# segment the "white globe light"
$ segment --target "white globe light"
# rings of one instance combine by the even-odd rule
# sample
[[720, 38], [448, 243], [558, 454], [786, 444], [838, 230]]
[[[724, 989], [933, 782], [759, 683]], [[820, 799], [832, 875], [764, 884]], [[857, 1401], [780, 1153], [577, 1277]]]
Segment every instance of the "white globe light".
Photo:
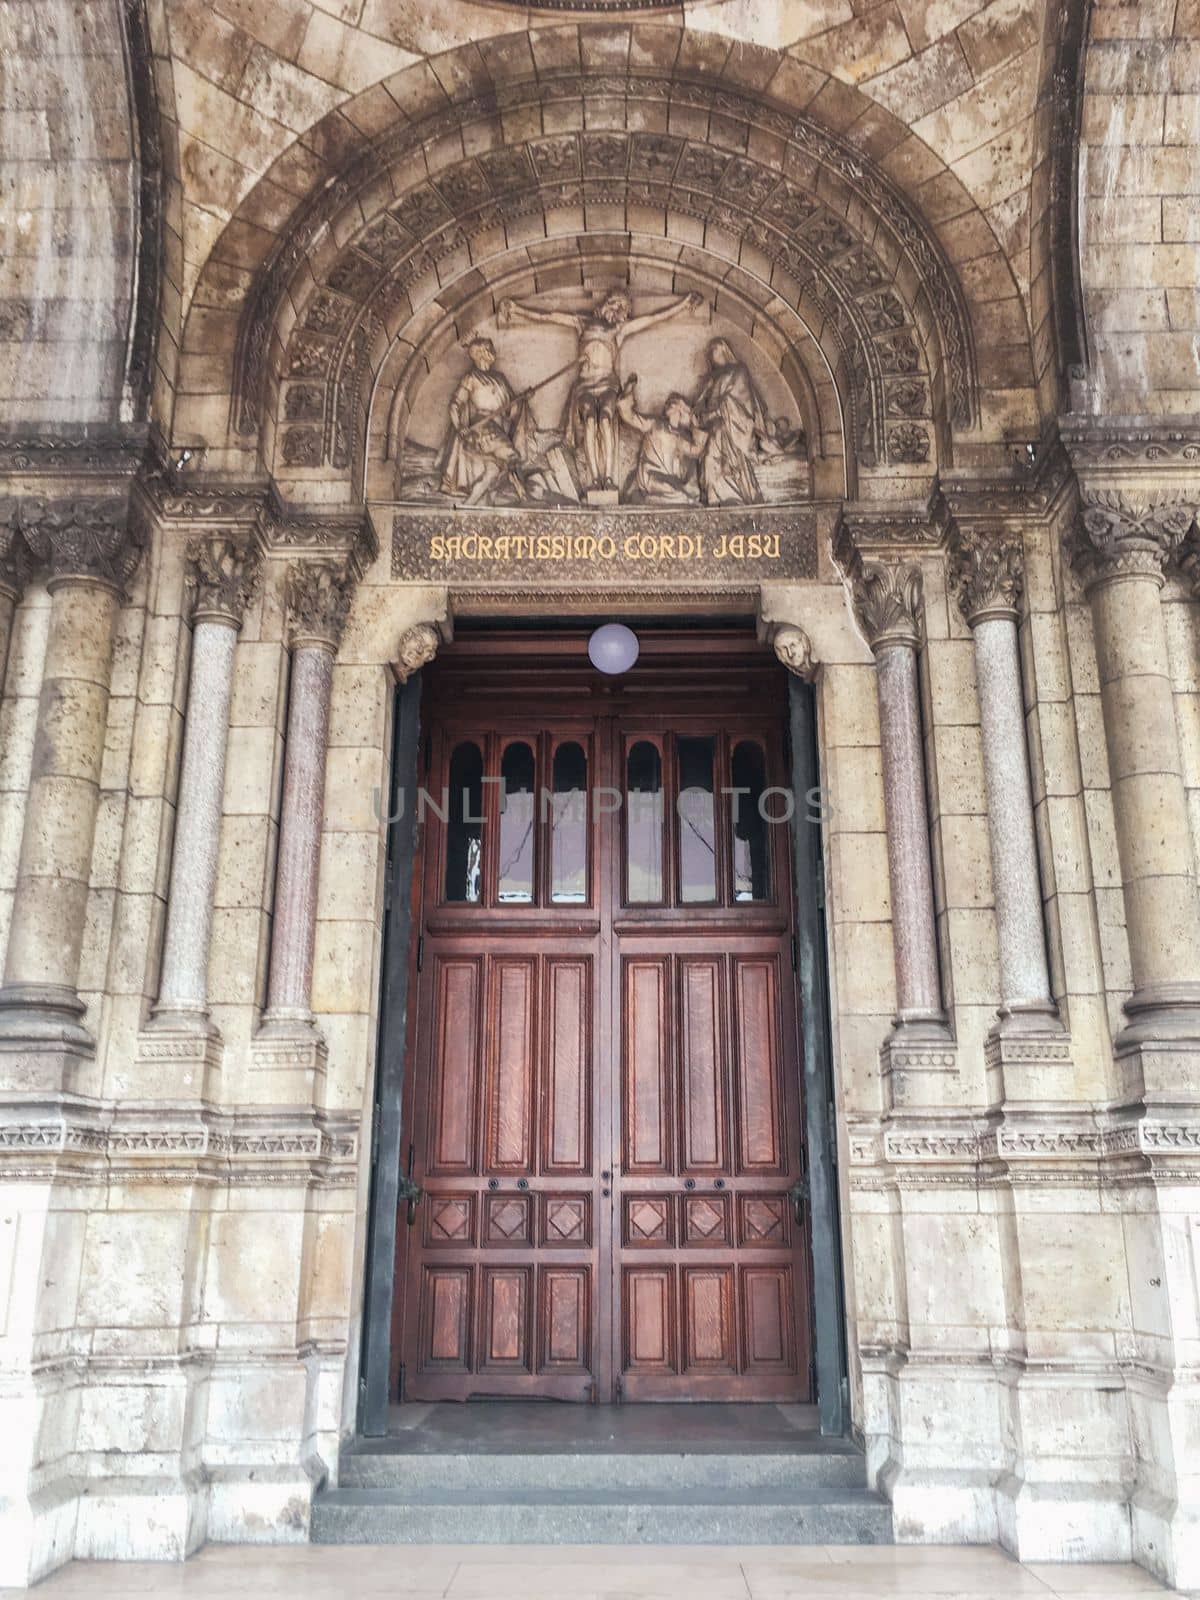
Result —
[[640, 646], [636, 634], [627, 626], [617, 623], [609, 623], [597, 628], [590, 637], [588, 644], [588, 652], [591, 662], [600, 672], [610, 675], [619, 675], [631, 669], [638, 659]]

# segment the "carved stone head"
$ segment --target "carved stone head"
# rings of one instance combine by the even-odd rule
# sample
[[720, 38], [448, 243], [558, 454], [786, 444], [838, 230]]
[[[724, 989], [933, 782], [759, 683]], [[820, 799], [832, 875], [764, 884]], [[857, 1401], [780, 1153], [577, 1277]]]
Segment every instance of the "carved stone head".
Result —
[[599, 315], [602, 320], [614, 325], [618, 325], [626, 321], [632, 313], [632, 301], [628, 291], [616, 287], [607, 292], [599, 308]]

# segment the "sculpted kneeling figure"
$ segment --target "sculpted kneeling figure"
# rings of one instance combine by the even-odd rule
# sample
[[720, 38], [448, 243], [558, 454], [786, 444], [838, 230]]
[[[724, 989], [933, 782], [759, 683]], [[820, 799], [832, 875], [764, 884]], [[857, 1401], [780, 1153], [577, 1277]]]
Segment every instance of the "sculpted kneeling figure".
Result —
[[666, 399], [662, 417], [651, 417], [638, 411], [636, 405], [636, 378], [634, 374], [621, 393], [618, 407], [621, 421], [641, 435], [637, 465], [624, 487], [622, 498], [629, 503], [689, 504], [698, 502], [700, 495], [696, 474], [696, 463], [706, 448], [709, 437], [695, 426], [691, 406], [684, 396], [674, 392]]
[[506, 480], [518, 501], [527, 498], [521, 472], [532, 427], [525, 398], [516, 396], [506, 378], [494, 368], [496, 352], [492, 339], [476, 334], [464, 343], [472, 365], [456, 389], [449, 406], [450, 426], [437, 464], [441, 492], [471, 506], [491, 503], [502, 480]]

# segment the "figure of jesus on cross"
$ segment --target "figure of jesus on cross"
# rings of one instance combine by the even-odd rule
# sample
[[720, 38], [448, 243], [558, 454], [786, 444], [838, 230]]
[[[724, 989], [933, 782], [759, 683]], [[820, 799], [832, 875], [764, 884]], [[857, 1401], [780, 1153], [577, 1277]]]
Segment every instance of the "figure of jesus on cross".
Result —
[[517, 320], [563, 326], [577, 335], [576, 373], [567, 401], [562, 428], [564, 440], [575, 448], [577, 460], [586, 474], [585, 490], [617, 492], [619, 421], [618, 404], [622, 390], [620, 354], [626, 340], [683, 312], [700, 308], [703, 297], [694, 291], [652, 312], [633, 317], [631, 296], [619, 287], [609, 291], [596, 309], [582, 313], [540, 309], [505, 299], [498, 307], [502, 324], [510, 325]]

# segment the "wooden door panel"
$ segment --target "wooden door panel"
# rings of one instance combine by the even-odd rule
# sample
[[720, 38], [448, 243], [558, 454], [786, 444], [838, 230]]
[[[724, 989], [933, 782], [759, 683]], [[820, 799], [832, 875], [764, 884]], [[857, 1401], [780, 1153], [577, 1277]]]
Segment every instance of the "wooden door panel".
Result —
[[783, 1086], [780, 1080], [778, 973], [778, 958], [734, 956], [734, 999], [739, 1117], [739, 1172], [747, 1173], [786, 1171], [786, 1151], [782, 1122]]
[[539, 1167], [544, 1174], [579, 1175], [592, 1171], [592, 1074], [590, 1033], [592, 978], [592, 960], [551, 958], [546, 963], [546, 1055], [541, 1076], [541, 1149]]
[[539, 1372], [584, 1374], [591, 1369], [591, 1322], [593, 1298], [587, 1270], [581, 1267], [545, 1267], [540, 1270], [540, 1309], [539, 1322], [541, 1349]]
[[532, 1266], [480, 1266], [479, 1327], [480, 1373], [488, 1375], [501, 1372], [506, 1377], [530, 1375], [530, 1282]]
[[680, 962], [681, 990], [680, 1021], [680, 1077], [683, 1101], [681, 1121], [683, 1140], [679, 1166], [691, 1173], [725, 1171], [728, 1165], [726, 1130], [726, 1056], [721, 997], [723, 963], [719, 957], [685, 958]]
[[480, 964], [476, 960], [448, 959], [437, 963], [435, 978], [437, 1001], [436, 1030], [433, 1041], [433, 1085], [432, 1170], [441, 1175], [469, 1173], [474, 1170], [477, 1072], [477, 1056]]
[[683, 1375], [700, 1374], [733, 1377], [737, 1374], [734, 1292], [734, 1266], [685, 1267], [680, 1268], [684, 1338]]
[[631, 960], [625, 968], [624, 983], [625, 1042], [623, 1084], [624, 1171], [641, 1175], [670, 1172], [672, 1166], [673, 1124], [669, 1076], [669, 1047], [670, 1037], [668, 961], [660, 958]]
[[490, 961], [489, 1008], [486, 1031], [490, 1042], [486, 1131], [482, 1170], [489, 1174], [521, 1174], [531, 1170], [535, 1085], [534, 1034], [536, 958], [501, 958]]

